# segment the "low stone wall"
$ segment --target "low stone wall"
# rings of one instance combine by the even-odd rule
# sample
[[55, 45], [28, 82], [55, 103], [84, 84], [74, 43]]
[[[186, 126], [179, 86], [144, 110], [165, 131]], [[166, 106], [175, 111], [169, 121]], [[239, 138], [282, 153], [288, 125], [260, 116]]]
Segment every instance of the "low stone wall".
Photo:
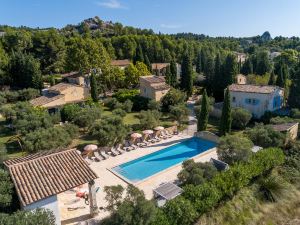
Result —
[[218, 143], [219, 143], [219, 137], [216, 135], [208, 131], [199, 131], [201, 132], [197, 132], [193, 135], [202, 139], [203, 139], [211, 141]]

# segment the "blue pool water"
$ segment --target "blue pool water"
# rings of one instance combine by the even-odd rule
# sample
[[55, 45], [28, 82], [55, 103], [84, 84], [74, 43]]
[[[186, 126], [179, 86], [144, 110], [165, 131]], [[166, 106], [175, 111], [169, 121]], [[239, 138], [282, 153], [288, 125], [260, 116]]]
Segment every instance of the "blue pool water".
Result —
[[127, 179], [132, 182], [136, 182], [144, 179], [168, 168], [184, 161], [208, 150], [216, 146], [216, 143], [198, 138], [194, 137], [187, 140], [177, 144], [139, 158], [120, 165], [111, 169], [121, 175]]

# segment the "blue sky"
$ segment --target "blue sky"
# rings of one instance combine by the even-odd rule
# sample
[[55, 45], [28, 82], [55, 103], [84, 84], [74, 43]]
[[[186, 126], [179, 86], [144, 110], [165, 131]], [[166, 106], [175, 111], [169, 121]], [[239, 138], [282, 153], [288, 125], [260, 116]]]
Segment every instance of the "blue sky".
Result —
[[59, 28], [69, 24], [76, 24], [87, 18], [97, 16], [104, 20], [110, 20], [114, 22], [120, 22], [125, 25], [143, 28], [151, 28], [156, 32], [160, 31], [164, 33], [190, 32], [215, 36], [230, 36], [241, 37], [259, 35], [268, 30], [272, 36], [300, 36], [300, 0], [0, 0], [0, 24], [6, 24], [14, 26], [18, 26], [23, 25], [33, 27], [55, 27]]

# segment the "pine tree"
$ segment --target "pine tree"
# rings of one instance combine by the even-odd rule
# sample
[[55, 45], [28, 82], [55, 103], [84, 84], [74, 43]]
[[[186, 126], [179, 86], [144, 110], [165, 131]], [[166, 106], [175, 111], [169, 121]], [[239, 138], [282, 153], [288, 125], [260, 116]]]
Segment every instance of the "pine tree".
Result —
[[268, 85], [276, 85], [276, 78], [274, 70], [273, 69], [270, 75], [269, 82], [268, 80]]
[[231, 124], [232, 122], [231, 111], [230, 94], [228, 88], [227, 88], [225, 92], [224, 102], [223, 105], [221, 118], [219, 130], [220, 135], [224, 135], [228, 133], [230, 133], [231, 129]]
[[144, 58], [142, 49], [140, 44], [138, 44], [136, 51], [135, 57], [134, 60], [135, 64], [137, 62], [144, 62]]
[[187, 51], [183, 57], [182, 65], [181, 84], [180, 82], [181, 89], [185, 91], [187, 94], [187, 96], [191, 96], [192, 95], [193, 87], [193, 80], [192, 76], [193, 74], [192, 63], [190, 55], [189, 55]]
[[98, 89], [97, 84], [96, 77], [94, 73], [92, 73], [90, 82], [91, 90], [91, 95], [92, 99], [94, 102], [98, 102]]
[[145, 59], [145, 63], [147, 66], [148, 70], [152, 73], [152, 67], [149, 59], [147, 54], [145, 54], [144, 61]]
[[202, 131], [206, 130], [208, 122], [209, 114], [209, 100], [205, 89], [204, 89], [202, 97], [201, 108], [200, 113], [198, 113], [197, 118], [197, 129], [198, 131]]

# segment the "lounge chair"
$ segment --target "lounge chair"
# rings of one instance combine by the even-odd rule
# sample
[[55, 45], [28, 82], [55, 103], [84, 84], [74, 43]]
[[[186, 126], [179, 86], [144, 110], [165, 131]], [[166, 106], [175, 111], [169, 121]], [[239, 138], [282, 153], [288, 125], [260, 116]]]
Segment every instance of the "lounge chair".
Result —
[[92, 160], [87, 157], [83, 159], [88, 163], [86, 164], [90, 165], [93, 161]]
[[134, 150], [138, 148], [140, 146], [135, 145], [132, 141], [129, 141], [130, 146], [134, 148]]
[[115, 148], [115, 150], [121, 154], [123, 154], [125, 151], [121, 148], [121, 144], [118, 144]]
[[114, 156], [120, 155], [121, 154], [116, 151], [115, 150], [113, 146], [112, 148], [110, 148], [109, 152]]
[[109, 157], [109, 156], [106, 152], [106, 150], [101, 150], [103, 151], [99, 150], [98, 151], [99, 155], [101, 155], [104, 159], [108, 159]]
[[154, 135], [152, 134], [151, 136], [150, 134], [150, 139], [148, 140], [149, 142], [154, 143], [161, 141], [161, 139], [156, 135], [158, 134]]
[[168, 131], [170, 130], [165, 130], [165, 137], [166, 135], [169, 139], [170, 138], [174, 136]]
[[107, 159], [103, 156], [99, 154], [100, 153], [96, 151], [95, 150], [94, 155], [99, 161], [100, 161]]
[[149, 145], [149, 142], [146, 141], [144, 137], [143, 139], [137, 139], [136, 145], [140, 147], [145, 147]]
[[159, 138], [166, 139], [169, 137], [165, 134], [165, 130], [164, 130], [162, 131], [161, 132]]
[[128, 151], [134, 150], [134, 147], [130, 145], [129, 141], [126, 140], [124, 143], [123, 148], [123, 150]]

